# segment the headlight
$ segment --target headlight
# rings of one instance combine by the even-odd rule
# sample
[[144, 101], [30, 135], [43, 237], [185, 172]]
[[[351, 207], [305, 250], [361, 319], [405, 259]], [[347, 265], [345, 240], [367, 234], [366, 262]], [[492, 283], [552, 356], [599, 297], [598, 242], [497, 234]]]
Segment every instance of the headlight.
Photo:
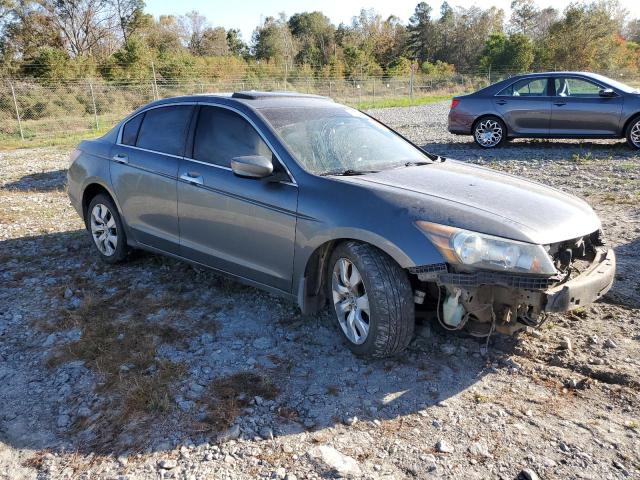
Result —
[[552, 261], [543, 246], [516, 241], [424, 221], [419, 221], [415, 223], [422, 232], [423, 231], [449, 263], [466, 265], [478, 268], [512, 272], [546, 274], [551, 275], [557, 273]]

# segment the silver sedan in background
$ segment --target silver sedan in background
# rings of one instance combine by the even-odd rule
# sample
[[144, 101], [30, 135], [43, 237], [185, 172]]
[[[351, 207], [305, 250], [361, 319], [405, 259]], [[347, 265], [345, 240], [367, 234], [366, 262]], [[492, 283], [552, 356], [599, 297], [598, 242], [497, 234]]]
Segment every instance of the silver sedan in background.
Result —
[[471, 94], [453, 97], [448, 120], [448, 130], [453, 134], [471, 135], [481, 148], [495, 148], [511, 138], [626, 138], [629, 145], [634, 148], [640, 148], [640, 92], [629, 86], [598, 74], [579, 72], [547, 72], [515, 76], [496, 83]]

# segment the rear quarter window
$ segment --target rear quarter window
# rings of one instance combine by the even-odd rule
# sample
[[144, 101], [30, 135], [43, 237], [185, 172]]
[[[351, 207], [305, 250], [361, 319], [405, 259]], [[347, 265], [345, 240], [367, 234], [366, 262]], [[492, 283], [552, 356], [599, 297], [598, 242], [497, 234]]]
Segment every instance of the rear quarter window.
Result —
[[121, 143], [127, 145], [135, 146], [137, 140], [138, 134], [142, 120], [145, 114], [143, 113], [136, 116], [127, 122], [123, 127]]
[[144, 115], [137, 138], [136, 146], [142, 148], [155, 151], [178, 156], [182, 156], [184, 152], [187, 132], [189, 123], [194, 106], [186, 105], [173, 106], [154, 108], [147, 111]]

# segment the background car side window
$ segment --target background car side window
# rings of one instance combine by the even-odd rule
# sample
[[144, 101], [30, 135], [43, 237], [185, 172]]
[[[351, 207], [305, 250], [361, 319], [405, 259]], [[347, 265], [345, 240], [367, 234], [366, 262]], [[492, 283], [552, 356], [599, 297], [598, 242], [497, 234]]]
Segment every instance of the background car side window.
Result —
[[192, 113], [193, 107], [188, 105], [180, 105], [176, 106], [162, 107], [147, 110], [139, 130], [136, 146], [146, 149], [178, 156], [183, 155], [189, 121]]
[[143, 113], [136, 116], [130, 120], [124, 125], [122, 133], [121, 144], [135, 146], [138, 135], [139, 129], [145, 113]]
[[194, 159], [220, 166], [229, 167], [232, 158], [240, 156], [261, 155], [271, 159], [273, 154], [253, 126], [241, 116], [236, 113], [226, 109], [208, 106], [203, 106], [200, 110], [194, 141], [193, 155]]
[[554, 79], [556, 96], [567, 97], [599, 97], [599, 93], [602, 88], [599, 85], [583, 79], [562, 77]]
[[498, 95], [501, 96], [545, 96], [547, 88], [547, 78], [536, 78], [534, 79], [523, 79], [518, 81], [501, 91]]

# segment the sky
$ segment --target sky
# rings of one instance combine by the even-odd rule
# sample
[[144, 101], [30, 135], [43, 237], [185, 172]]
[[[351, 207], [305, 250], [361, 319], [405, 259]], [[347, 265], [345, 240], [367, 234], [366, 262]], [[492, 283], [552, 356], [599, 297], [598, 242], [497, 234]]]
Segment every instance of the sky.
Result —
[[[284, 11], [288, 16], [299, 12], [321, 10], [336, 26], [341, 22], [349, 24], [353, 16], [357, 15], [362, 8], [373, 8], [385, 18], [393, 14], [406, 23], [413, 12], [419, 0], [295, 0], [262, 1], [258, 0], [182, 0], [178, 2], [174, 0], [146, 0], [147, 10], [155, 16], [166, 14], [180, 15], [192, 10], [196, 10], [206, 16], [212, 26], [221, 26], [226, 29], [239, 28], [246, 43], [250, 42], [253, 30], [266, 16], [275, 16]], [[629, 12], [631, 18], [640, 17], [640, 3], [636, 0], [619, 0], [619, 4]], [[485, 9], [494, 6], [504, 9], [508, 19], [511, 0], [483, 0], [481, 7]], [[563, 10], [572, 0], [538, 0], [537, 4], [542, 8], [550, 6]], [[474, 3], [467, 0], [448, 0], [450, 5], [468, 7]], [[441, 0], [429, 1], [435, 12], [439, 12]]]

